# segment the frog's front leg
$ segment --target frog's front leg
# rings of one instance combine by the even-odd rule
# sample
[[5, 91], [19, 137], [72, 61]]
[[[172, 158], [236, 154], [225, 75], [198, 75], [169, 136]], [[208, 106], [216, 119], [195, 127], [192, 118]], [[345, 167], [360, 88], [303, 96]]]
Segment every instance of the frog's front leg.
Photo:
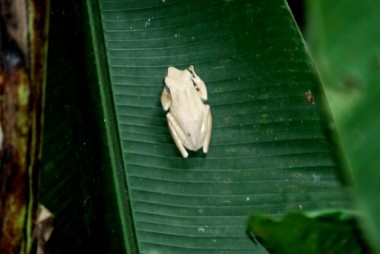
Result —
[[209, 105], [205, 105], [206, 107], [206, 112], [203, 124], [203, 126], [206, 126], [207, 128], [205, 138], [203, 144], [203, 152], [206, 153], [208, 152], [211, 135], [212, 123], [212, 118], [211, 114], [210, 107]]
[[187, 158], [188, 156], [188, 152], [187, 152], [185, 147], [184, 146], [183, 141], [186, 140], [186, 136], [185, 135], [178, 124], [177, 123], [170, 112], [166, 114], [166, 116], [170, 132], [176, 145], [180, 152], [182, 156], [182, 157]]
[[172, 101], [171, 95], [168, 88], [166, 86], [163, 90], [162, 94], [161, 95], [161, 102], [164, 110], [166, 111], [170, 108]]
[[207, 90], [205, 84], [201, 78], [195, 73], [194, 66], [193, 67], [192, 65], [187, 68], [189, 72], [190, 72], [192, 76], [191, 78], [196, 89], [199, 95], [202, 100], [206, 101], [208, 97], [207, 96]]

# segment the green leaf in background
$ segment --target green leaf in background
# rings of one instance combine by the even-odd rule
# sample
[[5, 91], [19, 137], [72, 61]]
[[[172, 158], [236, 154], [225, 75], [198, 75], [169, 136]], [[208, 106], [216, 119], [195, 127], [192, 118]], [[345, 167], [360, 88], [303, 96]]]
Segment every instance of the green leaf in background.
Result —
[[312, 214], [289, 213], [280, 220], [275, 220], [263, 215], [252, 215], [248, 224], [248, 232], [253, 235], [273, 254], [279, 253], [283, 254], [304, 253], [313, 254], [328, 253], [332, 254], [334, 253], [339, 254], [343, 253], [352, 254], [370, 253], [368, 247], [363, 239], [359, 229], [356, 216], [346, 211], [323, 211]]
[[335, 1], [321, 0], [307, 1], [307, 18], [306, 37], [321, 76], [338, 130], [344, 125], [347, 118], [351, 117], [353, 108], [365, 99], [366, 94], [372, 85], [379, 77], [380, 69], [379, 65], [380, 51], [380, 47], [378, 42], [380, 38], [380, 25], [378, 21], [380, 10], [380, 3], [375, 0], [366, 0], [362, 1], [348, 0], [343, 4]]
[[[267, 1], [102, 1], [88, 1], [86, 6], [76, 5], [74, 1], [52, 2], [49, 70], [47, 93], [46, 138], [44, 142], [44, 170], [41, 194], [44, 204], [55, 213], [57, 224], [51, 244], [54, 253], [82, 252], [127, 253], [177, 253], [268, 253], [262, 246], [253, 244], [245, 234], [247, 218], [254, 212], [277, 216], [292, 211], [348, 207], [351, 203], [339, 178], [341, 166], [336, 150], [331, 120], [325, 110], [324, 97], [319, 81], [299, 32], [285, 2], [281, 0]], [[213, 130], [209, 154], [191, 153], [188, 159], [182, 159], [171, 138], [160, 102], [164, 76], [169, 64], [182, 69], [192, 64], [207, 86], [213, 118]], [[310, 90], [315, 102], [308, 101], [305, 95]]]
[[345, 154], [356, 185], [356, 192], [360, 206], [365, 215], [363, 219], [367, 230], [367, 237], [371, 239], [380, 253], [380, 204], [378, 196], [378, 188], [380, 181], [380, 157], [378, 153], [380, 149], [380, 120], [379, 116], [380, 80], [380, 24], [379, 20], [380, 12], [380, 2], [375, 0], [347, 1], [344, 4], [332, 1], [308, 1], [309, 19], [308, 25], [309, 39], [313, 55], [325, 86]]

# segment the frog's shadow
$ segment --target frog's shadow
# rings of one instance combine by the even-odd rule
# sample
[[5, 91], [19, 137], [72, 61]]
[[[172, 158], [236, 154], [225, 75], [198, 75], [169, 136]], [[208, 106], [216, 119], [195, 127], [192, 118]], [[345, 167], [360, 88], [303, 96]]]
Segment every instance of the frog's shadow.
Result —
[[202, 167], [206, 162], [206, 160], [207, 154], [203, 153], [202, 148], [197, 151], [193, 151], [186, 149], [189, 154], [188, 158], [183, 158], [175, 145], [173, 140], [174, 151], [170, 150], [170, 152], [177, 158], [173, 159], [167, 161], [168, 165], [172, 168], [175, 168], [187, 170], [198, 169]]

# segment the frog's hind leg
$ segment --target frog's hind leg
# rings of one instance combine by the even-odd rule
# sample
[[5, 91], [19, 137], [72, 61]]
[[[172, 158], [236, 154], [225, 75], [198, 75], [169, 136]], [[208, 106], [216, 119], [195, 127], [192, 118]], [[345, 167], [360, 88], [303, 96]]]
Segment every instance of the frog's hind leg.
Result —
[[207, 153], [209, 149], [209, 145], [211, 136], [212, 124], [212, 117], [210, 107], [209, 105], [206, 105], [206, 116], [204, 119], [205, 122], [202, 124], [207, 127], [206, 134], [203, 144], [203, 152], [206, 153]]
[[175, 120], [170, 113], [167, 113], [166, 115], [169, 128], [171, 134], [173, 139], [183, 158], [187, 158], [188, 157], [188, 153], [186, 150], [186, 149], [183, 144], [183, 141], [186, 140], [186, 136], [185, 135]]

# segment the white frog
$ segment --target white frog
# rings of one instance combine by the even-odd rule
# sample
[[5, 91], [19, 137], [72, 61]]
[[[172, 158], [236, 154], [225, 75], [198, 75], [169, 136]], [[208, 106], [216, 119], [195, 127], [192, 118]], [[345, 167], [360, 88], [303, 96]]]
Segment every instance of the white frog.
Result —
[[181, 154], [185, 158], [189, 157], [186, 148], [195, 152], [202, 147], [204, 153], [208, 153], [211, 135], [212, 121], [210, 106], [204, 103], [207, 99], [207, 92], [205, 84], [196, 74], [193, 65], [184, 70], [179, 70], [171, 66], [168, 69], [164, 80], [165, 86], [161, 96], [161, 102], [164, 110], [169, 111], [166, 116], [170, 132], [175, 143]]

